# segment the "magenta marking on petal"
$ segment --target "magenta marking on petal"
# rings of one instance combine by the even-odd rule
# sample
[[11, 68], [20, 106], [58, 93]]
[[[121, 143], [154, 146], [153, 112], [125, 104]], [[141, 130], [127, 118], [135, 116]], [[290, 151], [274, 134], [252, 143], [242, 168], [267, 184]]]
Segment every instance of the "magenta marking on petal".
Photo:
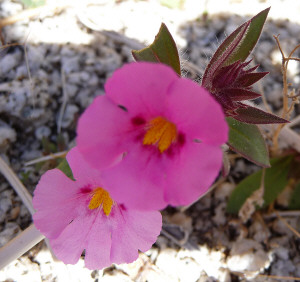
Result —
[[139, 116], [137, 116], [133, 118], [132, 117], [131, 121], [133, 125], [137, 126], [144, 125], [146, 123], [145, 119]]
[[185, 135], [184, 134], [180, 132], [177, 137], [177, 142], [180, 147], [184, 145], [186, 140], [185, 139]]
[[80, 189], [80, 193], [85, 194], [92, 192], [92, 189], [90, 185], [88, 185]]

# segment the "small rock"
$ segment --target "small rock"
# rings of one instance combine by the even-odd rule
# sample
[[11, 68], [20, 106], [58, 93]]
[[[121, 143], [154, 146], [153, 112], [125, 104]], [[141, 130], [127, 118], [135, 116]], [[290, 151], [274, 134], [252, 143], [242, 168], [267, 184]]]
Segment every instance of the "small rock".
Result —
[[231, 195], [232, 192], [235, 187], [234, 183], [226, 182], [224, 183], [223, 183], [217, 187], [216, 188], [214, 192], [214, 194], [215, 198], [219, 200], [223, 200], [227, 198]]
[[76, 55], [72, 57], [63, 57], [61, 61], [62, 63], [62, 67], [65, 74], [69, 74], [70, 73], [79, 71], [79, 63], [80, 57], [77, 55]]
[[6, 146], [16, 141], [16, 139], [17, 135], [15, 130], [7, 125], [0, 125], [0, 149], [3, 148], [8, 147]]
[[68, 84], [64, 87], [66, 87], [66, 92], [69, 98], [70, 97], [75, 97], [78, 91], [78, 87], [74, 84]]
[[141, 253], [140, 252], [138, 259], [131, 263], [125, 264], [116, 265], [116, 268], [121, 270], [125, 273], [132, 279], [134, 280], [138, 275], [141, 270], [144, 266], [149, 260], [149, 259], [145, 254]]
[[68, 128], [74, 120], [75, 119], [75, 115], [79, 112], [79, 108], [75, 105], [71, 104], [68, 104], [66, 107], [61, 124], [61, 127], [64, 128]]
[[9, 210], [11, 209], [12, 205], [12, 194], [11, 194], [7, 196], [4, 194], [6, 194], [5, 192], [9, 190], [7, 190], [2, 193], [1, 192], [0, 205], [0, 222], [4, 222], [6, 219], [7, 215], [6, 215]]
[[294, 264], [293, 264], [291, 260], [278, 260], [273, 263], [271, 267], [271, 275], [278, 276], [293, 276], [293, 273], [295, 270], [296, 269]]
[[51, 133], [51, 129], [47, 126], [42, 126], [38, 127], [35, 131], [35, 135], [38, 140], [42, 140], [45, 137], [49, 137]]
[[20, 64], [21, 56], [20, 50], [19, 52], [11, 53], [6, 54], [0, 61], [0, 72], [1, 76], [5, 76], [10, 71], [18, 65]]
[[[278, 218], [279, 219], [277, 219], [273, 222], [272, 227], [273, 231], [274, 231], [279, 234], [282, 235], [289, 234], [293, 234], [291, 230], [290, 231], [282, 220]], [[291, 217], [290, 219], [286, 218], [284, 219], [287, 220], [293, 221], [293, 220]], [[289, 222], [290, 224], [292, 223], [290, 222]]]
[[288, 260], [289, 258], [289, 250], [284, 247], [277, 247], [279, 248], [275, 248], [273, 251], [274, 253], [279, 259], [284, 260]]
[[0, 233], [0, 247], [2, 247], [3, 246], [13, 238], [15, 237], [15, 235], [21, 231], [19, 226], [15, 223], [13, 222], [9, 222], [5, 224], [5, 229], [1, 232]]
[[19, 217], [20, 211], [20, 206], [15, 206], [17, 207], [12, 208], [10, 212], [10, 215], [9, 220], [13, 220], [17, 219], [18, 215]]
[[242, 239], [242, 240], [235, 242], [231, 250], [230, 255], [227, 259], [227, 265], [230, 271], [242, 272], [243, 273], [248, 271], [251, 272], [250, 278], [256, 276], [259, 272], [268, 267], [271, 263], [271, 256], [263, 250], [261, 245], [257, 242], [253, 240], [249, 239]]
[[268, 229], [266, 225], [262, 224], [260, 221], [256, 220], [251, 224], [251, 225], [249, 229], [250, 236], [255, 239], [255, 241], [262, 243], [266, 243], [269, 238], [271, 234], [269, 229]]
[[227, 203], [225, 202], [221, 202], [220, 205], [219, 203], [215, 209], [215, 214], [212, 218], [212, 219], [219, 227], [223, 225], [227, 222], [227, 218], [226, 218], [225, 214]]

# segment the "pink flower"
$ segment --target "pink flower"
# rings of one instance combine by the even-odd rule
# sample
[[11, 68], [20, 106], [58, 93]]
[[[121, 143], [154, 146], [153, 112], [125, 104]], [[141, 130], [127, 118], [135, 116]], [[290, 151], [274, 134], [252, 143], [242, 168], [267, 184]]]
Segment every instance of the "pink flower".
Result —
[[109, 184], [111, 196], [119, 202], [138, 209], [159, 209], [164, 207], [168, 204], [175, 205], [187, 205], [194, 201], [208, 189], [218, 174], [222, 164], [222, 151], [220, 146], [227, 141], [228, 133], [228, 127], [221, 107], [205, 89], [188, 79], [180, 78], [172, 69], [165, 65], [142, 62], [128, 64], [115, 72], [105, 85], [106, 95], [97, 97], [81, 117], [79, 121], [77, 142], [79, 150], [90, 164], [98, 169], [107, 168], [103, 173], [103, 177]]
[[65, 263], [75, 264], [85, 249], [85, 266], [90, 269], [100, 269], [109, 266], [113, 263], [129, 263], [138, 258], [138, 250], [147, 251], [155, 241], [160, 232], [162, 223], [161, 214], [157, 211], [139, 211], [130, 209], [125, 206], [114, 201], [111, 197], [106, 186], [102, 182], [99, 171], [93, 169], [86, 164], [78, 150], [74, 148], [66, 156], [76, 182], [70, 179], [58, 169], [47, 171], [42, 177], [34, 193], [33, 204], [37, 211], [33, 217], [36, 227], [48, 238], [56, 256]]

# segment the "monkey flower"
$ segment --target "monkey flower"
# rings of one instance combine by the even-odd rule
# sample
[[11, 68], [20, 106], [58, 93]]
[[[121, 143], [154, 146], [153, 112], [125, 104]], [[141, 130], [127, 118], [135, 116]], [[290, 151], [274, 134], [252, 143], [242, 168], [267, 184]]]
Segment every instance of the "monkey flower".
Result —
[[75, 264], [85, 249], [85, 266], [90, 269], [101, 269], [109, 266], [113, 263], [129, 263], [138, 258], [138, 249], [144, 252], [148, 250], [156, 240], [160, 232], [162, 223], [161, 214], [157, 211], [141, 211], [133, 210], [115, 201], [110, 194], [108, 188], [104, 185], [99, 171], [92, 168], [84, 161], [79, 151], [75, 147], [66, 156], [73, 173], [74, 182], [58, 169], [47, 171], [40, 180], [34, 193], [33, 204], [36, 211], [33, 217], [34, 222], [38, 230], [48, 238], [56, 256], [66, 264]]
[[127, 64], [115, 72], [105, 85], [106, 95], [97, 97], [80, 118], [77, 131], [77, 139], [78, 149], [92, 166], [99, 169], [106, 168], [103, 173], [104, 180], [109, 184], [111, 194], [114, 199], [131, 207], [148, 210], [164, 208], [168, 203], [175, 206], [189, 204], [196, 200], [201, 195], [206, 192], [217, 176], [222, 165], [222, 154], [221, 145], [227, 141], [228, 135], [228, 127], [221, 107], [205, 89], [189, 79], [181, 78], [168, 66], [156, 63], [140, 62]]

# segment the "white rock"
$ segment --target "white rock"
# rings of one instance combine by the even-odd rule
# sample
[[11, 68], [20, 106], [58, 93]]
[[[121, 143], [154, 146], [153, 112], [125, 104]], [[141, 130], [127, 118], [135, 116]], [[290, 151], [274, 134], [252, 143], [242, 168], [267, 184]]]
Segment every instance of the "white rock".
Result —
[[230, 253], [230, 255], [227, 259], [227, 267], [232, 271], [246, 273], [249, 271], [248, 275], [250, 279], [251, 278], [255, 277], [258, 273], [268, 267], [271, 263], [272, 258], [271, 255], [267, 253], [263, 250], [261, 245], [255, 241], [250, 239], [243, 239], [234, 243]]
[[7, 74], [7, 73], [18, 65], [20, 64], [20, 62], [21, 56], [16, 54], [17, 53], [8, 53], [10, 54], [6, 54], [0, 61], [0, 72], [1, 76], [3, 76]]
[[131, 263], [127, 264], [125, 264], [115, 265], [116, 268], [119, 269], [128, 274], [129, 277], [134, 280], [138, 275], [144, 266], [149, 260], [148, 256], [142, 253], [140, 253], [138, 259]]
[[63, 57], [61, 61], [62, 61], [62, 65], [63, 71], [67, 74], [71, 73], [72, 72], [77, 72], [79, 69], [79, 61], [80, 57], [77, 55], [76, 55], [72, 57]]
[[20, 232], [20, 228], [16, 223], [12, 222], [9, 222], [5, 224], [5, 229], [1, 232], [0, 233], [0, 247], [2, 247], [3, 246], [13, 238]]
[[214, 194], [215, 198], [219, 200], [223, 200], [230, 196], [232, 192], [235, 187], [234, 183], [226, 182], [220, 185], [214, 190]]
[[78, 87], [74, 84], [68, 84], [64, 87], [66, 87], [66, 90], [68, 97], [75, 97], [78, 91]]
[[0, 129], [0, 147], [1, 147], [14, 142], [16, 141], [16, 135], [17, 137], [16, 131], [12, 128], [8, 126], [1, 126]]
[[38, 264], [34, 263], [27, 257], [23, 256], [17, 260], [14, 261], [4, 268], [5, 269], [0, 270], [0, 281], [11, 281], [32, 282], [42, 282]]
[[75, 116], [79, 111], [79, 109], [76, 105], [70, 104], [69, 103], [66, 107], [63, 117], [61, 125], [62, 128], [68, 128], [74, 120]]
[[192, 258], [198, 266], [197, 274], [202, 271], [203, 271], [210, 277], [212, 277], [218, 280], [220, 279], [220, 277], [224, 276], [224, 268], [226, 267], [225, 262], [223, 250], [216, 251], [212, 250], [205, 246], [199, 246], [199, 250], [191, 251], [193, 252], [186, 250], [180, 250], [178, 253], [178, 257], [181, 261], [184, 258]]
[[157, 258], [156, 262], [156, 266], [160, 268], [160, 270], [170, 277], [170, 279], [180, 281], [196, 281], [200, 276], [201, 270], [196, 262], [191, 258], [183, 256], [177, 255], [176, 251], [172, 249], [165, 249], [160, 252]]
[[215, 214], [212, 218], [212, 219], [218, 226], [222, 226], [223, 225], [227, 222], [227, 217], [226, 219], [225, 214], [227, 203], [225, 202], [221, 202], [220, 205], [219, 203], [215, 209]]
[[42, 140], [44, 136], [45, 137], [49, 137], [51, 133], [51, 129], [47, 126], [42, 126], [38, 127], [35, 131], [35, 135], [38, 140]]
[[289, 258], [289, 250], [284, 247], [277, 247], [279, 248], [275, 248], [275, 250], [273, 250], [274, 253], [279, 259], [284, 260], [288, 260]]
[[255, 220], [251, 226], [250, 225], [249, 231], [251, 238], [253, 238], [258, 242], [262, 242], [266, 243], [271, 234], [270, 231], [266, 225], [265, 225], [261, 222], [257, 220], [256, 221]]

